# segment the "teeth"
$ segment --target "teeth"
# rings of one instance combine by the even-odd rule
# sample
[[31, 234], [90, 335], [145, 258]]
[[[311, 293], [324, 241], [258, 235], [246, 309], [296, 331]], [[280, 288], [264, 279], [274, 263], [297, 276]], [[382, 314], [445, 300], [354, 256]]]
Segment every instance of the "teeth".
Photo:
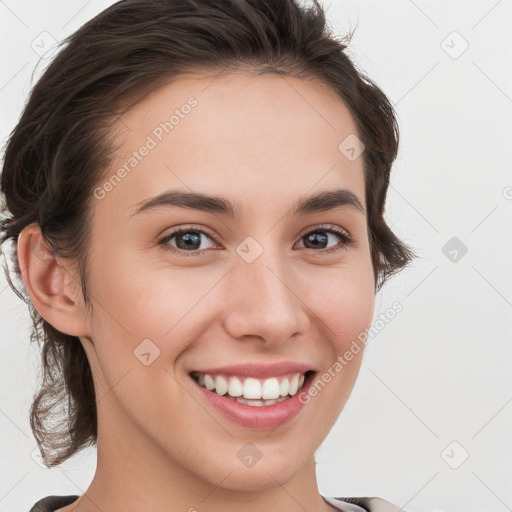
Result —
[[286, 396], [288, 395], [289, 387], [289, 381], [286, 377], [281, 383], [280, 388], [280, 396]]
[[206, 374], [204, 376], [204, 384], [207, 389], [210, 390], [214, 389], [215, 385], [215, 383], [213, 379], [210, 375]]
[[290, 382], [289, 393], [292, 396], [296, 394], [298, 390], [299, 380], [299, 376], [297, 375], [295, 376], [294, 376]]
[[233, 397], [239, 397], [243, 395], [243, 386], [240, 380], [236, 377], [230, 377], [229, 382], [228, 394]]
[[223, 395], [227, 393], [228, 389], [228, 383], [225, 378], [221, 376], [217, 376], [215, 379], [215, 389], [217, 394], [222, 396]]
[[261, 399], [262, 397], [261, 393], [262, 387], [260, 383], [257, 379], [251, 378], [246, 378], [243, 385], [243, 394], [244, 398], [249, 399]]
[[243, 404], [253, 406], [258, 406], [258, 407], [270, 405], [281, 402], [287, 399], [289, 397], [281, 397], [277, 399], [259, 400], [248, 400], [244, 398], [239, 397], [234, 399], [236, 400], [236, 401]]
[[263, 384], [261, 388], [261, 398], [266, 399], [277, 399], [280, 395], [280, 388], [278, 380], [274, 377], [275, 378], [266, 379]]
[[272, 377], [267, 379], [259, 379], [248, 377], [244, 379], [234, 376], [227, 377], [222, 375], [196, 374], [196, 381], [203, 387], [221, 396], [226, 395], [235, 399], [241, 403], [249, 403], [256, 406], [270, 405], [277, 403], [295, 395], [303, 385], [305, 380], [304, 374], [297, 373], [281, 379], [276, 377]]

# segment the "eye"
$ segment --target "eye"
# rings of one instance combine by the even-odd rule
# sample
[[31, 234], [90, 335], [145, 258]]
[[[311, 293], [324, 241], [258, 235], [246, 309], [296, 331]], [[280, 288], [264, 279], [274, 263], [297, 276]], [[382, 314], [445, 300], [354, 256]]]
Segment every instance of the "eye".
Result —
[[[304, 247], [320, 254], [329, 253], [340, 250], [348, 246], [352, 245], [354, 241], [347, 232], [338, 226], [332, 225], [320, 225], [313, 230], [308, 232], [302, 236], [300, 240], [306, 240]], [[164, 249], [190, 256], [202, 254], [206, 249], [214, 247], [201, 247], [202, 238], [205, 238], [216, 244], [214, 237], [205, 231], [194, 226], [188, 226], [174, 231], [161, 238], [158, 242]], [[338, 239], [338, 243], [333, 245], [329, 246], [329, 238]], [[323, 247], [326, 243], [327, 247]]]
[[[202, 229], [196, 229], [193, 225], [173, 231], [158, 241], [164, 248], [172, 251], [186, 253], [187, 256], [192, 255], [199, 254], [209, 247], [201, 247], [202, 239], [204, 237], [209, 240], [214, 241], [212, 236], [211, 236]], [[175, 238], [174, 244], [169, 243]]]
[[[321, 249], [318, 251], [314, 251], [324, 254], [333, 252], [347, 247], [348, 246], [353, 245], [354, 241], [345, 230], [337, 226], [331, 225], [321, 225], [301, 237], [301, 241], [306, 240], [305, 248], [310, 249]], [[329, 242], [329, 235], [335, 239], [337, 238], [339, 242], [333, 246], [322, 247]]]

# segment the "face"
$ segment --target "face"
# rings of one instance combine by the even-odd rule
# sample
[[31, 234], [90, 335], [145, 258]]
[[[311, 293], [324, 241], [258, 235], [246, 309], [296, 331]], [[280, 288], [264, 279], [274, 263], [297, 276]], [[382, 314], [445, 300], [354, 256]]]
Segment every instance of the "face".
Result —
[[[123, 456], [158, 457], [163, 464], [187, 474], [187, 478], [232, 489], [260, 489], [276, 484], [269, 474], [288, 482], [313, 460], [313, 454], [336, 421], [354, 385], [364, 351], [360, 350], [341, 370], [332, 368], [361, 332], [370, 325], [374, 304], [374, 281], [366, 221], [363, 158], [349, 159], [337, 148], [345, 138], [358, 132], [346, 106], [324, 85], [277, 75], [257, 76], [238, 72], [216, 78], [185, 76], [155, 91], [123, 116], [114, 129], [119, 144], [107, 179], [98, 184], [91, 201], [93, 218], [88, 287], [94, 308], [88, 317], [89, 335], [81, 338], [92, 366], [98, 398], [100, 439], [109, 437]], [[229, 392], [261, 397], [260, 385], [270, 401], [251, 406], [219, 394], [229, 384]], [[303, 387], [292, 398], [294, 375]], [[213, 380], [219, 391], [207, 390]], [[317, 382], [317, 393], [308, 393]], [[330, 371], [331, 379], [321, 379]], [[286, 390], [285, 377], [292, 389]]]

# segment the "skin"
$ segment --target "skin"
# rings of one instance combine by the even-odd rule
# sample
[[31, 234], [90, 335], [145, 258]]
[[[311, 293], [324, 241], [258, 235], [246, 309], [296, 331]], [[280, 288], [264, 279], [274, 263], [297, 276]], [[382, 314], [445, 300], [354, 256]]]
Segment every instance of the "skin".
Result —
[[[350, 161], [337, 149], [342, 140], [357, 132], [353, 118], [341, 100], [324, 84], [275, 75], [258, 76], [238, 70], [212, 80], [211, 76], [185, 76], [158, 89], [126, 113], [113, 129], [119, 144], [110, 167], [113, 174], [171, 112], [194, 96], [199, 104], [102, 200], [91, 196], [92, 219], [88, 286], [93, 302], [92, 312], [83, 307], [77, 273], [71, 262], [56, 259], [47, 248], [36, 225], [28, 226], [19, 237], [18, 248], [24, 283], [38, 312], [60, 331], [79, 337], [93, 370], [98, 412], [98, 466], [92, 482], [77, 502], [58, 510], [68, 512], [151, 510], [155, 512], [187, 511], [230, 512], [331, 510], [318, 491], [314, 454], [342, 411], [358, 375], [363, 349], [289, 422], [271, 431], [244, 428], [200, 403], [194, 383], [187, 374], [194, 369], [250, 362], [267, 364], [281, 361], [308, 362], [323, 374], [371, 322], [374, 308], [374, 283], [365, 213], [349, 206], [294, 218], [289, 211], [300, 197], [322, 190], [349, 189], [365, 204], [363, 157]], [[132, 216], [139, 202], [170, 188], [221, 196], [239, 203], [244, 212], [237, 218], [177, 207], [161, 208]], [[192, 224], [203, 229], [199, 256], [168, 251], [157, 241], [174, 229]], [[337, 226], [349, 233], [355, 242], [347, 247], [334, 233], [321, 248], [307, 248], [306, 233], [317, 232], [319, 223]], [[263, 253], [249, 265], [235, 249], [249, 235], [263, 247]], [[147, 367], [133, 354], [142, 340], [150, 338], [161, 354]], [[261, 451], [261, 459], [251, 468], [244, 467], [236, 453], [250, 441]], [[340, 246], [338, 251], [322, 255], [325, 246]], [[176, 238], [166, 244], [178, 251]]]

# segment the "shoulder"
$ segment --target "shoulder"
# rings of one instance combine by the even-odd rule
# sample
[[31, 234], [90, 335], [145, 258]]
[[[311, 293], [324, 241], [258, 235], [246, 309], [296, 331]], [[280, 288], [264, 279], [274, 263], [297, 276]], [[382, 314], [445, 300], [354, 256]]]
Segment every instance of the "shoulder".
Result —
[[345, 512], [407, 512], [401, 508], [381, 498], [375, 497], [323, 497], [327, 502]]
[[58, 509], [69, 505], [75, 501], [80, 497], [77, 495], [60, 496], [52, 495], [53, 496], [48, 496], [36, 502], [29, 512], [53, 512]]

